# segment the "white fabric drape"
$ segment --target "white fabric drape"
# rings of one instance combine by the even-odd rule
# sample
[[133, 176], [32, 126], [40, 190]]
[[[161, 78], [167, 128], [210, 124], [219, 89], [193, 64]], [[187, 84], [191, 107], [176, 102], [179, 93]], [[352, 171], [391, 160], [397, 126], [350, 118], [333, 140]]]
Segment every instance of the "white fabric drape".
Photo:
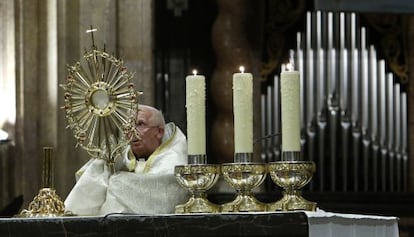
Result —
[[[166, 130], [162, 144], [148, 159], [145, 163], [143, 168], [132, 171], [120, 171], [112, 176], [109, 169], [103, 160], [93, 159], [84, 165], [77, 174], [80, 175], [77, 182], [65, 201], [66, 210], [70, 211], [78, 215], [104, 215], [110, 213], [128, 213], [151, 214], [158, 214], [173, 213], [176, 205], [184, 202], [187, 196], [186, 190], [179, 186], [174, 175], [174, 170], [175, 166], [187, 163], [187, 145], [185, 136], [178, 127], [171, 123], [166, 126]], [[125, 150], [123, 160], [130, 161], [129, 155], [129, 147]], [[140, 162], [132, 162], [132, 164], [137, 164]]]
[[390, 216], [358, 215], [360, 214], [347, 214], [327, 212], [321, 210], [314, 212], [305, 212], [308, 217], [309, 231], [309, 237], [377, 237], [399, 237], [398, 222], [398, 218]]

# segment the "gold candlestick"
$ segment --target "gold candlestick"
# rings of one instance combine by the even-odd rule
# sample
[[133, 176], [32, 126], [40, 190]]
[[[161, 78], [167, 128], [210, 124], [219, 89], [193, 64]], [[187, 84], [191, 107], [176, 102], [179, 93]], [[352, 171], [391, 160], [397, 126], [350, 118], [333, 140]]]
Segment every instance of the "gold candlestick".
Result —
[[220, 206], [210, 202], [207, 198], [206, 191], [210, 189], [218, 180], [220, 172], [220, 165], [206, 164], [206, 155], [189, 155], [188, 157], [189, 165], [175, 166], [175, 175], [179, 184], [190, 192], [191, 196], [187, 202], [176, 206], [175, 209], [175, 213], [181, 214], [186, 213], [215, 213], [220, 211]]
[[38, 194], [29, 205], [28, 209], [24, 209], [17, 217], [54, 217], [58, 216], [71, 215], [69, 212], [65, 212], [65, 208], [64, 204], [61, 199], [56, 193], [53, 187], [53, 147], [44, 147], [43, 150], [44, 155], [42, 165], [43, 163], [42, 172], [42, 189], [40, 189]]
[[266, 169], [266, 165], [262, 163], [253, 163], [252, 161], [253, 153], [235, 153], [235, 163], [221, 164], [222, 173], [227, 183], [233, 187], [237, 191], [237, 195], [234, 201], [221, 205], [221, 212], [240, 212], [263, 211], [267, 210], [267, 205], [259, 201], [254, 196], [252, 190], [263, 182], [266, 177], [267, 172]]
[[314, 172], [316, 168], [315, 163], [311, 161], [297, 161], [293, 160], [291, 161], [286, 161], [272, 162], [268, 164], [268, 170], [273, 182], [284, 189], [283, 193], [283, 197], [279, 200], [273, 203], [267, 205], [268, 211], [292, 211], [296, 210], [315, 211], [317, 203], [308, 201], [301, 196], [301, 188], [305, 186], [311, 179]]

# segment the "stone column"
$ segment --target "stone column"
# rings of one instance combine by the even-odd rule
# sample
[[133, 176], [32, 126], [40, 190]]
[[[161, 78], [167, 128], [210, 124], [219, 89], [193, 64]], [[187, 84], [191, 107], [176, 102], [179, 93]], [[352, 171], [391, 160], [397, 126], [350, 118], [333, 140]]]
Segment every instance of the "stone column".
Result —
[[153, 56], [153, 0], [142, 0], [138, 1], [134, 0], [124, 0], [118, 7], [118, 22], [117, 26], [118, 30], [117, 34], [118, 42], [118, 51], [128, 69], [135, 73], [133, 80], [136, 89], [145, 93], [139, 98], [139, 103], [153, 105], [155, 104], [154, 93], [154, 71], [153, 67], [154, 63]]
[[40, 142], [39, 119], [40, 115], [39, 92], [39, 71], [40, 73], [39, 63], [47, 63], [39, 60], [39, 56], [40, 50], [44, 50], [39, 45], [39, 29], [37, 23], [39, 20], [39, 7], [45, 7], [38, 1], [31, 1], [27, 2], [15, 1], [15, 23], [16, 29], [15, 33], [16, 59], [16, 131], [15, 136], [16, 152], [13, 154], [16, 166], [14, 181], [16, 193], [24, 195], [25, 203], [24, 208], [29, 203], [38, 192], [40, 185], [41, 175], [40, 168], [40, 157], [41, 153]]
[[[254, 44], [248, 37], [253, 24], [257, 19], [257, 15], [252, 16], [251, 13], [253, 1], [239, 0], [217, 0], [218, 10], [218, 15], [213, 25], [212, 32], [212, 42], [216, 57], [216, 67], [213, 73], [210, 83], [210, 97], [214, 105], [215, 113], [212, 124], [212, 130], [210, 140], [212, 159], [219, 163], [233, 162], [234, 146], [233, 105], [232, 74], [239, 71], [239, 66], [243, 65], [246, 69], [246, 72], [253, 72], [255, 83], [254, 97], [258, 98], [257, 91], [259, 79], [256, 72], [258, 63], [257, 57], [254, 49]], [[260, 121], [260, 117], [255, 116], [254, 121]], [[254, 114], [260, 115], [255, 109]], [[254, 129], [257, 130], [257, 122]], [[254, 105], [259, 104], [254, 101]], [[260, 106], [254, 106], [256, 109]], [[257, 29], [261, 28], [256, 25]]]
[[[15, 111], [14, 107], [16, 95], [15, 94], [15, 78], [14, 74], [15, 70], [14, 57], [15, 57], [14, 42], [15, 38], [13, 34], [15, 30], [14, 11], [14, 0], [5, 0], [0, 5], [0, 53], [0, 79], [0, 105], [1, 110], [0, 115], [0, 128], [8, 133], [10, 141], [14, 140], [14, 125], [9, 121], [13, 121], [15, 116]], [[0, 207], [3, 207], [10, 202], [15, 195], [13, 188], [14, 184], [10, 180], [14, 179], [13, 167], [11, 166], [13, 158], [8, 155], [11, 153], [12, 142], [7, 142], [0, 143]]]

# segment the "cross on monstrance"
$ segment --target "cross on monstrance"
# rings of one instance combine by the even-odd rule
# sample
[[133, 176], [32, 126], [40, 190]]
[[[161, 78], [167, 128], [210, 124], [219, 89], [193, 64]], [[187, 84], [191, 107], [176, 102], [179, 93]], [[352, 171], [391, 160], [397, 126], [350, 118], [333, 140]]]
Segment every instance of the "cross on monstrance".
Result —
[[95, 49], [96, 49], [96, 47], [94, 43], [94, 33], [92, 33], [97, 31], [97, 29], [92, 27], [92, 24], [91, 27], [89, 30], [86, 30], [87, 35], [89, 32], [91, 35], [92, 48]]

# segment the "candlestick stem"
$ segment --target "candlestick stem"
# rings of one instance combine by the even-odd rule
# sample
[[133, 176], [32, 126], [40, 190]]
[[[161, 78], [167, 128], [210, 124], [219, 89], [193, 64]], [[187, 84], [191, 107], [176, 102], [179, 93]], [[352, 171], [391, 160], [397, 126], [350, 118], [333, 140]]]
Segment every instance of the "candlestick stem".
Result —
[[42, 177], [42, 183], [43, 187], [53, 187], [53, 148], [51, 147], [44, 147], [43, 150], [44, 157], [43, 158]]
[[188, 164], [207, 164], [207, 156], [204, 154], [199, 154], [195, 155], [188, 155]]
[[253, 162], [253, 153], [235, 153], [234, 160], [235, 163], [241, 163], [245, 162], [246, 163]]
[[301, 152], [299, 151], [284, 151], [286, 152], [282, 152], [282, 161], [300, 161], [301, 159]]

